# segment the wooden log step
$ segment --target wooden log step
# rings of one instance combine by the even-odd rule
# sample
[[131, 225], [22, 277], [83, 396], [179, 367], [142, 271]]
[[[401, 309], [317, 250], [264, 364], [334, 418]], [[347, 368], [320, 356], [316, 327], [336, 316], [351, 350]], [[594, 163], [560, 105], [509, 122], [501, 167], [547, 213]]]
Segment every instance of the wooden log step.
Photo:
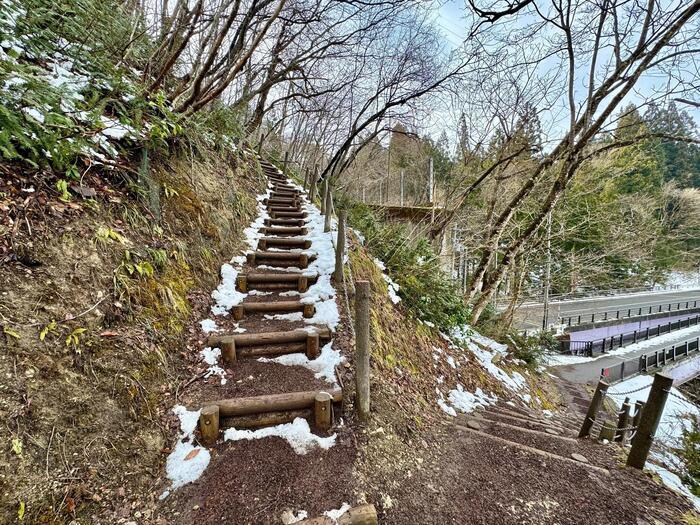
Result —
[[262, 227], [259, 231], [267, 235], [286, 235], [293, 236], [304, 235], [308, 234], [308, 229], [300, 227]]
[[297, 249], [308, 249], [311, 247], [312, 241], [301, 237], [261, 237], [258, 242], [258, 250], [265, 250], [269, 247]]
[[309, 276], [298, 273], [290, 272], [272, 273], [267, 274], [255, 273], [244, 274], [237, 277], [237, 287], [239, 291], [246, 292], [250, 289], [265, 290], [297, 290], [300, 292], [307, 292], [309, 285], [316, 283], [317, 277], [316, 275]]
[[273, 218], [269, 219], [264, 219], [264, 226], [295, 226], [300, 227], [304, 226], [307, 222], [303, 219], [287, 218]]
[[272, 302], [260, 302], [244, 303], [240, 305], [234, 306], [233, 311], [234, 320], [239, 321], [247, 314], [254, 313], [283, 313], [302, 312], [304, 318], [312, 318], [315, 312], [315, 308], [313, 304], [306, 304], [299, 301], [274, 301]]
[[285, 355], [295, 353], [304, 353], [309, 360], [319, 358], [321, 346], [330, 340], [330, 330], [311, 333], [305, 331], [273, 332], [257, 334], [247, 334], [243, 337], [236, 335], [227, 335], [210, 337], [207, 344], [211, 347], [221, 348], [223, 359], [227, 366], [232, 368], [238, 359]]
[[[238, 347], [256, 346], [270, 344], [278, 344], [294, 342], [305, 342], [310, 332], [303, 330], [286, 331], [255, 333], [232, 334], [228, 335], [224, 334], [218, 334], [210, 336], [207, 344], [210, 346], [217, 346], [217, 344], [234, 341]], [[330, 340], [331, 336], [331, 332], [328, 328], [324, 328], [316, 330], [316, 332], [322, 340]]]
[[253, 415], [231, 417], [221, 418], [220, 425], [221, 428], [233, 427], [237, 429], [245, 429], [256, 428], [279, 425], [293, 422], [298, 417], [309, 420], [313, 419], [313, 409], [309, 408], [307, 409], [288, 411], [283, 411], [264, 413]]
[[284, 411], [309, 409], [314, 406], [316, 396], [322, 392], [326, 392], [331, 395], [331, 401], [335, 403], [341, 402], [343, 398], [341, 389], [336, 388], [327, 390], [305, 391], [266, 395], [251, 397], [219, 400], [207, 404], [206, 406], [215, 405], [219, 407], [219, 417], [232, 417]]
[[491, 420], [483, 418], [478, 419], [473, 417], [474, 420], [481, 422], [483, 426], [491, 427], [495, 426], [514, 430], [521, 433], [542, 436], [548, 439], [558, 439], [570, 443], [577, 443], [577, 440], [573, 437], [548, 433], [543, 430], [532, 429], [495, 420]]
[[289, 207], [299, 208], [303, 202], [299, 199], [291, 199], [287, 202], [288, 201], [280, 201], [278, 198], [273, 200], [269, 200], [266, 202], [264, 202], [268, 209], [281, 208], [291, 208]]
[[290, 205], [272, 205], [268, 204], [267, 209], [271, 216], [274, 214], [279, 213], [295, 212], [296, 213], [306, 213], [303, 212], [300, 204]]
[[487, 412], [473, 412], [472, 416], [476, 418], [482, 418], [486, 421], [498, 421], [505, 420], [504, 422], [520, 426], [525, 428], [529, 428], [533, 427], [542, 429], [551, 428], [560, 432], [564, 435], [572, 433], [570, 429], [562, 427], [556, 422], [552, 421], [548, 422], [537, 419], [532, 419], [518, 418], [489, 411]]
[[270, 199], [293, 199], [297, 202], [302, 202], [303, 200], [301, 196], [297, 193], [293, 192], [285, 192], [273, 191], [270, 195]]
[[287, 218], [304, 219], [307, 217], [307, 213], [304, 211], [295, 211], [275, 210], [271, 210], [270, 215], [272, 219]]
[[331, 518], [327, 516], [323, 516], [304, 520], [296, 523], [299, 525], [378, 525], [378, 516], [375, 508], [372, 504], [367, 504], [356, 507], [350, 509], [336, 519]]
[[305, 253], [278, 251], [257, 251], [247, 255], [247, 262], [251, 265], [256, 265], [260, 264], [270, 266], [287, 268], [295, 266], [301, 269], [307, 268], [310, 261], [315, 259], [314, 255], [310, 256]]
[[298, 206], [300, 199], [293, 197], [278, 197], [277, 196], [262, 200], [263, 204], [267, 205], [278, 206]]
[[583, 463], [562, 455], [550, 452], [501, 437], [457, 424], [455, 424], [455, 428], [463, 432], [473, 434], [492, 441], [536, 455], [557, 461], [561, 461], [571, 465], [576, 465], [584, 469], [588, 469], [608, 475], [611, 474], [607, 469], [586, 463]]

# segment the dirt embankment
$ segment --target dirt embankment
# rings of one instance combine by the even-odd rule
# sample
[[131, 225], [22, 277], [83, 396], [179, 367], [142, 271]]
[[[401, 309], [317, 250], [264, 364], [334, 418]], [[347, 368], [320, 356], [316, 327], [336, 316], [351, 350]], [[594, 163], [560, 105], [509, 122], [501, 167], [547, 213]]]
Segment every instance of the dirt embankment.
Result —
[[216, 286], [220, 266], [240, 244], [242, 232], [255, 212], [255, 195], [264, 183], [256, 162], [211, 154], [206, 159], [182, 157], [153, 161], [139, 185], [115, 175], [90, 174], [62, 191], [51, 176], [19, 174], [10, 167], [2, 168], [0, 187], [0, 414], [0, 523], [51, 523], [117, 523], [120, 517], [147, 516], [148, 499], [161, 473], [170, 433], [162, 418], [182, 384], [195, 373], [195, 353], [188, 351], [187, 341], [212, 289]]

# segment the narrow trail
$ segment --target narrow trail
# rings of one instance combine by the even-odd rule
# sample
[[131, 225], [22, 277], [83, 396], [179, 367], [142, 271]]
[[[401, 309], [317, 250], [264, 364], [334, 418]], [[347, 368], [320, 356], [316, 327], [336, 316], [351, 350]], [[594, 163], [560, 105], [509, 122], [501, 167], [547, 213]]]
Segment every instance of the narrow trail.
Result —
[[[251, 251], [222, 268], [222, 283], [213, 295], [215, 320], [204, 352], [219, 352], [209, 363], [212, 376], [181, 399], [189, 407], [218, 407], [220, 430], [205, 452], [212, 455], [201, 477], [172, 491], [162, 504], [167, 524], [218, 523], [255, 524], [287, 524], [359, 503], [358, 486], [368, 501], [380, 502], [381, 524], [426, 523], [522, 524], [599, 522], [615, 524], [646, 523], [648, 519], [675, 524], [688, 505], [681, 498], [657, 485], [643, 473], [620, 468], [618, 448], [575, 438], [589, 397], [581, 386], [570, 384], [563, 397], [567, 409], [555, 414], [525, 408], [516, 397], [425, 429], [410, 450], [411, 439], [400, 444], [410, 458], [406, 463], [398, 450], [381, 448], [383, 430], [370, 440], [344, 423], [353, 417], [349, 402], [347, 360], [341, 350], [352, 348], [348, 312], [342, 308], [331, 278], [334, 267], [333, 231], [324, 232], [324, 216], [303, 196], [303, 192], [270, 163], [260, 162], [269, 181], [267, 194], [258, 197], [260, 216], [246, 232]], [[357, 459], [363, 455], [371, 463], [370, 480], [357, 473]], [[358, 457], [358, 442], [378, 444], [381, 451], [376, 457], [365, 447]]]
[[213, 523], [225, 520], [237, 523], [280, 523], [282, 514], [310, 517], [341, 506], [353, 497], [350, 477], [355, 456], [355, 442], [342, 422], [343, 396], [340, 379], [342, 356], [336, 336], [347, 337], [347, 323], [341, 321], [331, 276], [334, 267], [333, 232], [323, 232], [323, 217], [302, 193], [302, 189], [291, 182], [271, 163], [260, 161], [269, 182], [267, 195], [259, 197], [261, 215], [246, 232], [252, 249], [235, 275], [235, 289], [219, 290], [225, 304], [230, 298], [233, 305], [215, 319], [218, 330], [209, 336], [208, 348], [221, 350], [219, 362], [213, 367], [222, 378], [220, 386], [209, 381], [195, 391], [186, 404], [203, 407], [219, 406], [220, 430], [215, 444], [209, 448], [212, 459], [200, 479], [178, 489], [167, 501], [171, 523]]

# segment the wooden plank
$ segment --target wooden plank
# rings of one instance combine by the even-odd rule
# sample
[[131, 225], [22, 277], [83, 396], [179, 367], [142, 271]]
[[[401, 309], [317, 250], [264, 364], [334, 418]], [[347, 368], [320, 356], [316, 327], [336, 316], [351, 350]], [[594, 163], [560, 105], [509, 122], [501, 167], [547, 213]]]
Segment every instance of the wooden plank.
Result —
[[[220, 417], [228, 417], [250, 415], [259, 413], [263, 413], [305, 409], [313, 407], [316, 396], [321, 390], [315, 391], [305, 391], [240, 398], [226, 399], [207, 403], [207, 405], [217, 405], [219, 408]], [[339, 389], [326, 390], [332, 397], [333, 402], [338, 402], [342, 401], [342, 391]]]
[[298, 417], [311, 421], [313, 416], [313, 408], [290, 411], [271, 412], [252, 415], [222, 418], [220, 421], [221, 428], [232, 427], [238, 429], [255, 428], [278, 425], [292, 422]]
[[[258, 333], [248, 333], [224, 335], [220, 334], [212, 335], [208, 338], [207, 345], [213, 347], [230, 342], [234, 342], [237, 348], [252, 346], [256, 346], [276, 344], [282, 344], [292, 342], [306, 342], [309, 332], [305, 330], [293, 330], [291, 331], [282, 331]], [[317, 330], [317, 333], [321, 339], [329, 340], [331, 336], [331, 331], [327, 328]]]

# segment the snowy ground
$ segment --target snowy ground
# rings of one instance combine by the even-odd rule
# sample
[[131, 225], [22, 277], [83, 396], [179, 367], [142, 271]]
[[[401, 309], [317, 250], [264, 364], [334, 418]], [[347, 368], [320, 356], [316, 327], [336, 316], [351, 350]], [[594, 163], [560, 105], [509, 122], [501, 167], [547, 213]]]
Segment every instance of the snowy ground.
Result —
[[[464, 352], [469, 352], [475, 356], [483, 368], [514, 395], [520, 397], [527, 405], [533, 401], [529, 391], [529, 386], [524, 376], [518, 372], [508, 372], [502, 366], [498, 366], [495, 362], [505, 358], [507, 347], [477, 333], [470, 327], [465, 325], [453, 331], [451, 335], [441, 334], [449, 343], [448, 351], [433, 347], [433, 357], [435, 361], [444, 360], [453, 368], [459, 368], [462, 364], [468, 362]], [[446, 413], [451, 416], [456, 416], [458, 412], [469, 413], [477, 408], [487, 406], [494, 403], [498, 400], [496, 395], [488, 393], [477, 387], [474, 392], [469, 392], [459, 383], [449, 390], [445, 396], [443, 392], [444, 387], [444, 378], [437, 378], [436, 392], [438, 397], [438, 406]]]

